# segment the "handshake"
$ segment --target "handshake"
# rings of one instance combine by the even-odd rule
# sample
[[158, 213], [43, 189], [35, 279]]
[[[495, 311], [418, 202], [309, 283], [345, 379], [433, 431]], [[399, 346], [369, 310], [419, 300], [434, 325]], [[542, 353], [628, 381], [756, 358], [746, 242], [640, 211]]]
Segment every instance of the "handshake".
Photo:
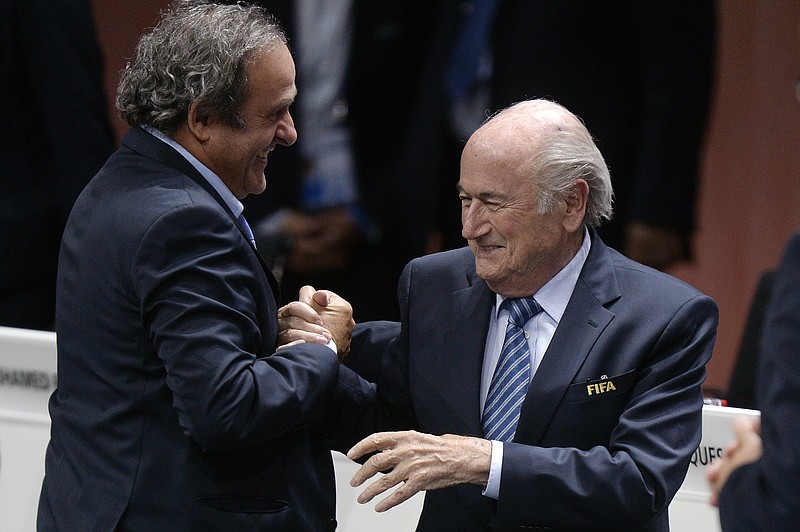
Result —
[[307, 285], [300, 289], [298, 300], [281, 307], [278, 312], [279, 332], [279, 349], [304, 342], [332, 345], [338, 355], [341, 363], [350, 351], [351, 338], [355, 323], [352, 316], [353, 312], [350, 303], [333, 292], [326, 290], [317, 290]]

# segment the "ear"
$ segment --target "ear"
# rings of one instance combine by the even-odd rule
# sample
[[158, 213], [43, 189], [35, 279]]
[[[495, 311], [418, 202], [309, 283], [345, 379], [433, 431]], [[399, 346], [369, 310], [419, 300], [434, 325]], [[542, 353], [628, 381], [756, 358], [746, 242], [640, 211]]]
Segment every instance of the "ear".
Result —
[[582, 179], [578, 179], [573, 186], [572, 192], [567, 196], [565, 201], [566, 205], [563, 224], [565, 228], [568, 232], [575, 232], [582, 226], [585, 215], [589, 192], [589, 187], [587, 182]]
[[212, 125], [213, 119], [202, 113], [198, 112], [198, 101], [193, 101], [190, 105], [187, 115], [187, 128], [190, 134], [200, 143], [207, 141], [211, 136], [210, 126]]

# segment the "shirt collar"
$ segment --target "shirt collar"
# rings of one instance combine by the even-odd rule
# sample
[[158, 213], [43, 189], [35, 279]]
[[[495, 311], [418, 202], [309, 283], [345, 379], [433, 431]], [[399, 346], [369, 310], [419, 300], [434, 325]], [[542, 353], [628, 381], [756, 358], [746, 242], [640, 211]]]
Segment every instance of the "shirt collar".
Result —
[[238, 200], [220, 178], [179, 143], [159, 130], [151, 126], [143, 125], [142, 128], [155, 137], [172, 147], [186, 159], [208, 182], [218, 193], [236, 218], [242, 214], [244, 207], [242, 203]]
[[[587, 257], [591, 246], [591, 241], [588, 230], [584, 227], [584, 236], [581, 246], [576, 254], [565, 267], [561, 270], [534, 294], [535, 299], [546, 313], [558, 324], [565, 310]], [[495, 319], [499, 314], [500, 306], [505, 297], [496, 294]]]

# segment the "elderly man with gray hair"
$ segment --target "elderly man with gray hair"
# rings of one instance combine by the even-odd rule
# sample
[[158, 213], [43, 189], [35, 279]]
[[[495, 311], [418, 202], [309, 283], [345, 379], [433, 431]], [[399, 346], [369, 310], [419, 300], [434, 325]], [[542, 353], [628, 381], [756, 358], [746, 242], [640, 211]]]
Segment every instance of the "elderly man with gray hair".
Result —
[[[387, 473], [358, 496], [361, 503], [388, 492], [375, 509], [386, 511], [420, 491], [427, 491], [417, 531], [551, 530], [668, 531], [668, 505], [682, 483], [701, 434], [702, 386], [716, 335], [717, 307], [712, 299], [679, 280], [628, 259], [604, 244], [594, 229], [613, 212], [610, 171], [584, 125], [575, 115], [552, 101], [534, 100], [513, 105], [490, 119], [471, 136], [463, 150], [459, 186], [462, 232], [470, 247], [422, 257], [407, 264], [398, 289], [402, 321], [391, 340], [361, 342], [360, 336], [388, 328], [383, 322], [357, 325], [353, 353], [370, 352], [386, 357], [377, 387], [379, 401], [339, 445], [353, 459], [366, 460], [350, 483], [360, 485], [379, 471]], [[316, 315], [300, 302], [291, 311], [312, 321]], [[345, 420], [327, 419], [336, 427]]]

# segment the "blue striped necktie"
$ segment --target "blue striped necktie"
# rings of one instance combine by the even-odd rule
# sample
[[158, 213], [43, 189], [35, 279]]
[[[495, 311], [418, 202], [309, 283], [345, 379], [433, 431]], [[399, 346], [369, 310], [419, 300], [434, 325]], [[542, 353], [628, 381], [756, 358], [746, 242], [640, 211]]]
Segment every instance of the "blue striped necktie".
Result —
[[523, 327], [525, 323], [542, 310], [538, 303], [532, 297], [515, 299], [509, 298], [504, 300], [500, 307], [509, 310], [510, 314], [503, 347], [489, 389], [483, 415], [483, 429], [486, 440], [511, 441], [515, 434], [520, 414], [521, 407], [527, 393], [531, 375], [530, 352]]
[[237, 219], [242, 229], [255, 249], [256, 247], [256, 242], [252, 231], [248, 223], [242, 214], [240, 214]]

